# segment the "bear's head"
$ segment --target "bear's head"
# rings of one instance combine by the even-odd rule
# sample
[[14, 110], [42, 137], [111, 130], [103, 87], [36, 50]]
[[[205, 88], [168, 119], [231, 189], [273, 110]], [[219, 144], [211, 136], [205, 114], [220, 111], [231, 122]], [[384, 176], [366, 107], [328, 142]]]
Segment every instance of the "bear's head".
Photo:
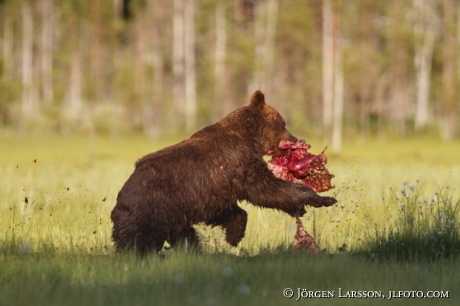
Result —
[[266, 154], [270, 151], [277, 150], [279, 144], [281, 140], [288, 140], [296, 142], [297, 138], [292, 135], [286, 128], [285, 122], [281, 115], [274, 108], [267, 104], [265, 102], [264, 94], [259, 90], [257, 90], [252, 94], [249, 106], [257, 115], [258, 121], [259, 121], [258, 126], [260, 128], [258, 140], [262, 147], [263, 154]]

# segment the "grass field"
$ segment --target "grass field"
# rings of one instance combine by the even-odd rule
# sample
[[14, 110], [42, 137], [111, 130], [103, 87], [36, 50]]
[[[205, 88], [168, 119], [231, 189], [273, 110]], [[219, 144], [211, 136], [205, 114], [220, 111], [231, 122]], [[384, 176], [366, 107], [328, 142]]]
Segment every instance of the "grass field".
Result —
[[[241, 203], [249, 215], [247, 231], [238, 252], [226, 245], [221, 230], [198, 226], [203, 245], [201, 254], [187, 253], [183, 250], [175, 250], [162, 257], [154, 255], [140, 261], [134, 254], [115, 254], [110, 237], [111, 224], [109, 216], [119, 190], [133, 170], [134, 161], [143, 155], [175, 142], [177, 138], [155, 142], [141, 137], [97, 137], [93, 139], [82, 137], [30, 137], [20, 138], [3, 135], [0, 141], [0, 305], [160, 305], [167, 304], [210, 305], [259, 304], [276, 305], [300, 303], [317, 304], [410, 304], [419, 305], [431, 303], [458, 305], [460, 296], [456, 291], [460, 284], [459, 256], [450, 256], [432, 261], [404, 261], [393, 259], [379, 260], [380, 250], [385, 247], [388, 255], [387, 237], [396, 250], [392, 233], [414, 228], [407, 221], [409, 206], [413, 205], [411, 213], [421, 213], [428, 226], [435, 226], [441, 215], [446, 221], [443, 230], [450, 229], [451, 252], [456, 254], [460, 218], [457, 210], [460, 182], [459, 141], [448, 143], [427, 136], [422, 138], [361, 141], [345, 144], [343, 153], [337, 156], [327, 153], [329, 158], [328, 169], [337, 176], [333, 180], [336, 188], [326, 194], [335, 195], [340, 202], [332, 208], [309, 209], [303, 220], [307, 230], [315, 237], [323, 252], [317, 257], [285, 251], [295, 232], [295, 222], [287, 215]], [[366, 299], [338, 298], [338, 290], [381, 290], [387, 298], [390, 290], [449, 291], [449, 299], [382, 299], [370, 301]], [[281, 293], [286, 287], [313, 290], [335, 291], [335, 299], [285, 299]], [[307, 139], [315, 154], [326, 145], [322, 141]]]

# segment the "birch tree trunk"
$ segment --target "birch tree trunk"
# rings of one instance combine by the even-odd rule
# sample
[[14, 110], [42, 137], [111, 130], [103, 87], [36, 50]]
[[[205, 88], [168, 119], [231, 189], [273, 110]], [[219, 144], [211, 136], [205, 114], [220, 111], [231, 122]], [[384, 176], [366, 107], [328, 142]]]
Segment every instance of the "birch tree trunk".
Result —
[[48, 104], [52, 102], [54, 90], [52, 73], [53, 71], [53, 39], [55, 24], [55, 20], [53, 11], [54, 9], [54, 0], [41, 0], [40, 5], [41, 20], [42, 24], [41, 29], [41, 59], [40, 63], [41, 73], [41, 92], [44, 103]]
[[0, 35], [1, 58], [2, 66], [2, 74], [0, 77], [0, 125], [6, 123], [7, 113], [7, 101], [9, 100], [5, 90], [12, 78], [13, 49], [12, 25], [11, 27], [10, 19], [3, 10], [3, 22], [0, 26], [4, 25], [3, 26], [3, 31]]
[[[144, 132], [151, 138], [155, 138], [160, 134], [161, 130], [162, 120], [161, 115], [163, 111], [164, 95], [163, 91], [164, 83], [164, 61], [162, 52], [163, 44], [163, 32], [165, 8], [164, 9], [165, 1], [158, 0], [154, 3], [150, 2], [146, 3], [146, 11], [141, 14], [137, 21], [136, 58], [135, 60], [136, 64], [135, 75], [141, 80], [141, 84], [136, 90], [136, 98], [141, 101], [142, 115], [142, 124]], [[151, 78], [146, 72], [146, 67], [153, 67], [153, 75]]]
[[21, 9], [22, 11], [22, 82], [22, 100], [21, 109], [24, 120], [21, 122], [27, 123], [36, 110], [36, 107], [32, 92], [33, 72], [33, 28], [32, 11], [30, 3], [27, 1], [23, 1]]
[[3, 81], [7, 81], [11, 80], [13, 71], [13, 37], [12, 22], [10, 18], [5, 14], [3, 24], [4, 24], [3, 33], [3, 43], [2, 47], [3, 63]]
[[214, 77], [215, 81], [214, 92], [214, 102], [213, 106], [214, 114], [214, 121], [218, 120], [231, 110], [226, 108], [225, 97], [225, 69], [226, 53], [227, 43], [226, 22], [225, 5], [223, 1], [219, 1], [216, 6], [215, 22], [215, 34], [216, 36], [215, 40], [214, 62]]
[[157, 0], [155, 4], [156, 5], [150, 4], [150, 6], [153, 18], [152, 47], [153, 67], [152, 102], [153, 113], [151, 119], [153, 122], [151, 129], [149, 133], [150, 137], [156, 137], [160, 132], [162, 124], [161, 115], [163, 111], [164, 97], [164, 60], [162, 50], [164, 45], [162, 38], [164, 34], [162, 29], [164, 24], [165, 8], [165, 0]]
[[444, 54], [443, 71], [444, 97], [445, 106], [444, 125], [442, 132], [442, 138], [447, 141], [452, 139], [455, 134], [456, 104], [456, 80], [454, 67], [456, 63], [455, 59], [456, 43], [454, 31], [455, 27], [454, 16], [454, 5], [453, 0], [443, 0], [444, 20], [444, 35], [443, 56]]
[[361, 4], [361, 19], [359, 23], [360, 28], [359, 31], [360, 37], [362, 41], [355, 49], [360, 54], [359, 77], [359, 85], [358, 89], [359, 95], [359, 128], [361, 136], [364, 140], [369, 137], [371, 132], [370, 121], [370, 116], [373, 103], [376, 107], [375, 90], [374, 84], [377, 73], [378, 65], [375, 65], [376, 59], [375, 37], [377, 32], [374, 27], [372, 4], [368, 1], [367, 4]]
[[333, 91], [333, 116], [332, 139], [332, 148], [333, 152], [337, 154], [340, 153], [342, 146], [342, 132], [343, 116], [344, 94], [343, 62], [343, 46], [342, 40], [340, 37], [340, 31], [338, 25], [334, 32], [334, 77], [333, 84], [334, 82]]
[[250, 92], [256, 89], [260, 89], [276, 103], [275, 90], [273, 82], [274, 78], [273, 76], [275, 52], [275, 40], [279, 0], [267, 0], [266, 2], [260, 1], [256, 7], [255, 34], [256, 43], [255, 47], [256, 63], [256, 70], [254, 74], [252, 88], [248, 88]]
[[185, 66], [185, 114], [185, 124], [187, 132], [193, 131], [196, 125], [196, 81], [195, 36], [195, 0], [186, 0], [184, 8], [184, 22], [185, 26], [184, 31], [184, 40], [185, 54], [184, 58]]
[[[147, 14], [143, 13], [138, 16], [135, 26], [135, 31], [134, 62], [134, 77], [135, 79], [133, 96], [135, 101], [140, 103], [142, 111], [142, 123], [144, 131], [149, 134], [151, 127], [152, 108], [147, 100], [145, 92], [146, 90], [146, 76], [145, 72], [146, 58], [146, 37], [149, 35], [146, 33], [148, 28], [147, 23]], [[131, 118], [135, 116], [133, 110], [129, 110], [130, 115]], [[133, 108], [128, 105], [128, 109]]]
[[173, 110], [173, 119], [176, 124], [180, 121], [179, 117], [181, 117], [184, 106], [185, 93], [184, 90], [184, 73], [185, 69], [184, 67], [185, 63], [184, 44], [184, 0], [174, 0], [173, 30], [173, 93], [174, 97]]
[[70, 114], [74, 119], [78, 118], [82, 105], [82, 80], [80, 52], [77, 47], [72, 53], [71, 58], [70, 74], [69, 93], [69, 101], [70, 107], [68, 110]]
[[266, 91], [265, 84], [263, 77], [265, 73], [264, 68], [264, 56], [265, 58], [264, 50], [265, 24], [264, 20], [266, 3], [264, 1], [260, 1], [256, 4], [255, 9], [254, 31], [255, 43], [255, 69], [253, 75], [252, 83], [248, 91], [250, 93], [258, 89], [264, 92]]
[[271, 96], [272, 103], [276, 104], [277, 99], [276, 97], [279, 90], [275, 89], [276, 84], [275, 79], [274, 65], [275, 55], [275, 40], [276, 32], [277, 20], [279, 5], [279, 0], [268, 0], [267, 9], [267, 18], [265, 35], [264, 52], [265, 53], [264, 60], [264, 86], [267, 93], [270, 98]]
[[407, 70], [408, 56], [406, 51], [404, 30], [405, 24], [405, 8], [402, 1], [398, 0], [393, 0], [392, 9], [393, 9], [392, 32], [392, 41], [393, 45], [392, 50], [391, 68], [393, 73], [392, 78], [390, 102], [388, 112], [389, 112], [389, 116], [394, 122], [397, 133], [401, 136], [406, 136], [406, 123], [410, 110], [408, 88], [408, 75]]
[[333, 106], [334, 76], [334, 53], [333, 24], [333, 15], [331, 3], [331, 0], [323, 0], [323, 28], [322, 39], [323, 37], [322, 46], [323, 70], [323, 122], [325, 135], [329, 135], [332, 123]]
[[415, 53], [416, 82], [415, 101], [415, 130], [421, 130], [425, 128], [429, 119], [428, 114], [430, 89], [432, 56], [433, 52], [437, 25], [436, 14], [431, 0], [414, 0], [414, 7], [416, 18], [414, 26], [414, 32], [416, 36]]
[[66, 107], [65, 112], [74, 120], [78, 118], [80, 114], [82, 106], [82, 80], [81, 61], [80, 40], [80, 36], [79, 25], [78, 20], [76, 16], [72, 16], [69, 22], [69, 36], [71, 37], [71, 41], [73, 42], [71, 50], [70, 61], [69, 81], [68, 88], [68, 107]]
[[92, 99], [97, 100], [101, 99], [102, 93], [104, 86], [104, 81], [102, 77], [101, 68], [102, 61], [101, 50], [102, 15], [101, 8], [101, 0], [92, 0], [90, 6], [91, 25], [90, 28], [91, 33], [90, 34], [90, 71], [91, 85], [92, 87], [90, 91]]

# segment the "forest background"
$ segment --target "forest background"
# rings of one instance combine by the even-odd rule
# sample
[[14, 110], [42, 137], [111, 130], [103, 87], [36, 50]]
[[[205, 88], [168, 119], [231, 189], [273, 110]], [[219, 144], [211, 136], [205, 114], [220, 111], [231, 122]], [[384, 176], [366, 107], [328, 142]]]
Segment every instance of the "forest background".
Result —
[[394, 0], [384, 1], [362, 0], [351, 1], [331, 0], [238, 0], [227, 1], [195, 0], [91, 0], [0, 0], [0, 129], [20, 134], [35, 132], [71, 134], [85, 133], [118, 134], [143, 133], [155, 138], [166, 133], [191, 132], [218, 120], [236, 108], [246, 104], [252, 91], [258, 88], [265, 92], [267, 101], [281, 112], [293, 130], [308, 131], [331, 140], [335, 152], [340, 151], [342, 138], [402, 135], [430, 132], [448, 141], [458, 136], [460, 66], [460, 0]]

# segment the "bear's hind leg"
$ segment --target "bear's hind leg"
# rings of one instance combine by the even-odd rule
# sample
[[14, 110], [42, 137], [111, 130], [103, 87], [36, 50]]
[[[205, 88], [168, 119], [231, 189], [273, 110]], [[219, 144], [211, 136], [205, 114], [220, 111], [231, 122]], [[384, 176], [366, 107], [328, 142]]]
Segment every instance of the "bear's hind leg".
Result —
[[166, 239], [160, 235], [152, 235], [152, 233], [139, 235], [139, 233], [138, 233], [135, 239], [135, 248], [138, 253], [142, 256], [144, 256], [152, 252], [158, 253], [163, 247], [164, 243]]
[[166, 239], [162, 234], [157, 231], [150, 229], [143, 228], [143, 229], [129, 227], [130, 223], [117, 222], [114, 225], [112, 232], [112, 238], [115, 243], [115, 245], [117, 252], [127, 251], [134, 250], [143, 256], [150, 252], [154, 252], [158, 253], [162, 248]]
[[178, 234], [172, 235], [168, 241], [173, 248], [178, 245], [181, 244], [185, 245], [185, 248], [188, 249], [188, 248], [199, 249], [199, 239], [195, 229], [193, 227], [189, 227], [179, 232]]

